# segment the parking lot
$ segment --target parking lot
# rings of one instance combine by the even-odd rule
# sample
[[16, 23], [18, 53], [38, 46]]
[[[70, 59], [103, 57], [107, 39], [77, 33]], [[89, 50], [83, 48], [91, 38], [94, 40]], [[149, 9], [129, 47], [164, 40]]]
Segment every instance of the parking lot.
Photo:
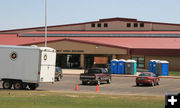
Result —
[[[180, 92], [180, 84], [179, 86], [180, 79], [173, 79], [165, 78], [161, 78], [160, 84], [161, 85], [152, 87], [153, 86], [139, 86], [137, 87], [135, 83], [135, 77], [113, 77], [112, 79], [112, 83], [110, 84], [102, 83], [99, 87], [99, 93], [112, 94], [126, 94], [145, 95], [164, 95], [167, 93], [175, 93]], [[57, 91], [62, 91], [75, 92], [75, 87], [77, 83], [79, 88], [78, 92], [96, 92], [96, 84], [86, 85], [82, 85], [80, 80], [79, 79], [79, 75], [64, 75], [63, 79], [60, 81], [53, 84], [42, 83], [39, 88], [36, 89], [38, 90]]]
[[[135, 81], [135, 77], [112, 77], [112, 81], [111, 84], [106, 84], [106, 82], [102, 83], [99, 87], [99, 93], [110, 94], [116, 94], [135, 95], [150, 95], [155, 96], [164, 95], [167, 93], [179, 93], [180, 91], [180, 84], [179, 86], [180, 79], [173, 79], [165, 78], [161, 78], [160, 85], [152, 87], [153, 86], [138, 86], [137, 88]], [[78, 83], [78, 90], [77, 92], [95, 93], [96, 91], [96, 84], [82, 85], [80, 80], [79, 79], [79, 75], [64, 75], [63, 79], [60, 81], [53, 83], [55, 84], [47, 83], [40, 83], [40, 85], [37, 89], [37, 91], [52, 91], [71, 92], [76, 92], [75, 89], [75, 88]], [[0, 88], [2, 91], [2, 81], [0, 84]]]

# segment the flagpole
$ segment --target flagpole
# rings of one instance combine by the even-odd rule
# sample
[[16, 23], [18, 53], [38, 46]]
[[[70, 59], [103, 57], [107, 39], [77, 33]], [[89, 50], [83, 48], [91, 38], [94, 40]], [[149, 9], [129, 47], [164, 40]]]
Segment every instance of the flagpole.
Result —
[[45, 0], [45, 40], [44, 38], [45, 43], [45, 47], [47, 47], [47, 0]]

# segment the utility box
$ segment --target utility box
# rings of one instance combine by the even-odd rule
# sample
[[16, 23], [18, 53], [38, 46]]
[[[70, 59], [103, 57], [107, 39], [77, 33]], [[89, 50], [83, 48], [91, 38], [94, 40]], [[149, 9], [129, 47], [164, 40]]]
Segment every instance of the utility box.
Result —
[[118, 72], [117, 73], [118, 69], [118, 60], [117, 59], [113, 59], [111, 62], [111, 74], [117, 74]]
[[125, 60], [124, 59], [120, 59], [118, 62], [118, 74], [125, 74]]
[[168, 66], [169, 62], [167, 61], [161, 60], [163, 61], [158, 61], [156, 64], [156, 74], [159, 76], [168, 76]]
[[136, 75], [136, 69], [137, 65], [135, 60], [126, 60], [125, 63], [125, 74]]

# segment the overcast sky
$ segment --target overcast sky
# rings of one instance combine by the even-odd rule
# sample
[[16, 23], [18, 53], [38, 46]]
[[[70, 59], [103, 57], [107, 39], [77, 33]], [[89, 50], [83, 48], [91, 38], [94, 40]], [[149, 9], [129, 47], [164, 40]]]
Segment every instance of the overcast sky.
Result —
[[[107, 18], [119, 17], [132, 18], [136, 18], [139, 20], [148, 21], [163, 22], [172, 23], [176, 23], [180, 24], [180, 0], [47, 0], [48, 2], [48, 25], [57, 25], [77, 23], [83, 22], [96, 21], [100, 19]], [[21, 28], [35, 27], [44, 26], [44, 6], [45, 0], [0, 0], [0, 30], [16, 29]]]

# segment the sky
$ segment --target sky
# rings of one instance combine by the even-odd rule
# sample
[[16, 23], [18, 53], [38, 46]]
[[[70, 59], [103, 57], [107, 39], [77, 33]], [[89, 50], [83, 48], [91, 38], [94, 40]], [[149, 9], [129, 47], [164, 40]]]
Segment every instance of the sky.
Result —
[[[84, 22], [97, 21], [100, 19], [107, 18], [119, 17], [128, 18], [135, 18], [139, 20], [146, 21], [162, 22], [171, 23], [175, 23], [180, 24], [180, 0], [47, 0], [47, 25], [51, 26], [52, 25], [56, 25], [71, 24]], [[0, 30], [6, 30], [24, 28], [35, 27], [39, 27], [44, 26], [45, 5], [45, 0], [0, 0]]]

